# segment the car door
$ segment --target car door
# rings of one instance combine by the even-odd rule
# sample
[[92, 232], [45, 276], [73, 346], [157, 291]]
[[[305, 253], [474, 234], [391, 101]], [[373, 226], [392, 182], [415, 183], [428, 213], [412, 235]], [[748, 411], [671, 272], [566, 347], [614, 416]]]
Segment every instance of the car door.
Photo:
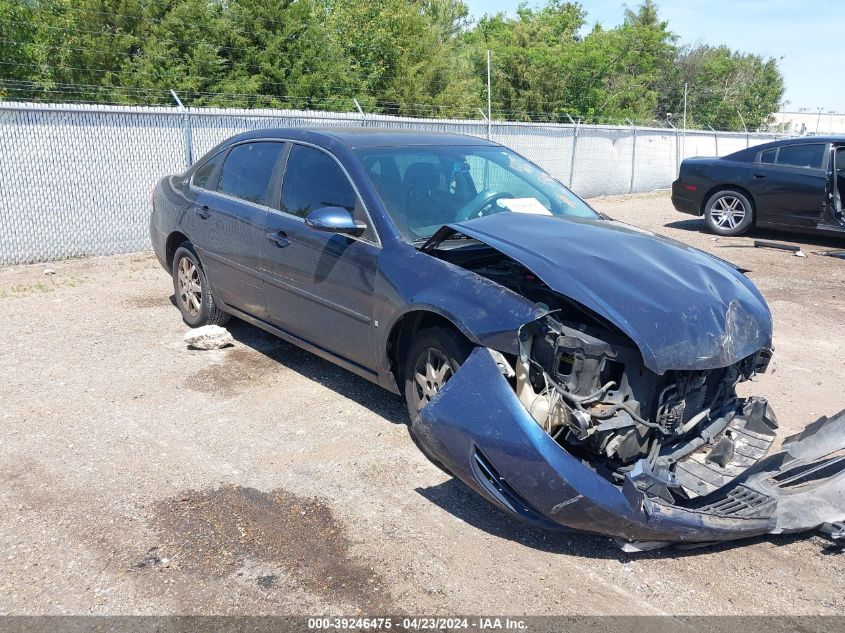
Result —
[[830, 184], [827, 205], [824, 215], [819, 223], [818, 228], [837, 231], [845, 231], [845, 146], [839, 145], [834, 145], [830, 152]]
[[809, 228], [817, 226], [825, 205], [828, 187], [827, 160], [827, 145], [823, 143], [802, 143], [781, 146], [764, 151], [760, 154], [751, 171], [752, 179], [752, 189], [757, 207], [758, 223]]
[[260, 269], [271, 180], [277, 164], [285, 149], [284, 142], [268, 141], [238, 143], [228, 150], [216, 175], [213, 190], [201, 189], [194, 202], [198, 226], [196, 244], [212, 289], [223, 302], [261, 319], [267, 319], [265, 296]]
[[[270, 322], [287, 332], [361, 367], [372, 369], [375, 365], [373, 306], [374, 283], [381, 249], [371, 221], [358, 194], [347, 174], [335, 157], [323, 149], [293, 142], [286, 162], [276, 209], [268, 213], [265, 226], [266, 234], [263, 246], [265, 290]], [[311, 211], [328, 206], [344, 207], [368, 227], [361, 236], [324, 232], [307, 226], [304, 219]]]

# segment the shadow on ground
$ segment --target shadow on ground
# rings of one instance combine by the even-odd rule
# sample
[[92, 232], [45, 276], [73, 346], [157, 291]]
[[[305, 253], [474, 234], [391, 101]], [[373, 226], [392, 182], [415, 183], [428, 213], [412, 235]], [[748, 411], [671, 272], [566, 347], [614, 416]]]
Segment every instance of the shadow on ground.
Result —
[[[842, 237], [822, 235], [804, 234], [760, 228], [753, 228], [741, 237], [773, 241], [806, 246], [810, 251], [814, 247], [820, 249], [842, 249], [845, 241]], [[699, 233], [715, 238], [717, 236], [709, 232], [706, 228], [703, 220], [699, 218], [671, 221], [663, 225], [667, 228]], [[735, 245], [725, 245], [725, 247], [746, 248], [754, 248], [753, 245], [739, 244]], [[719, 239], [730, 240], [730, 237], [721, 237]]]
[[311, 353], [303, 350], [239, 319], [233, 319], [227, 328], [236, 341], [262, 354], [269, 359], [303, 376], [320, 384], [370, 410], [394, 424], [408, 424], [407, 413], [403, 399], [370, 382]]
[[[780, 547], [808, 538], [808, 533], [791, 535], [770, 535], [687, 549], [667, 548], [645, 552], [633, 553], [624, 552], [608, 538], [584, 533], [546, 530], [529, 526], [492, 505], [457, 479], [453, 478], [438, 485], [415, 490], [422, 496], [464, 522], [495, 537], [506, 539], [540, 551], [588, 558], [611, 559], [624, 563], [645, 559], [681, 558], [707, 554], [764, 543]], [[822, 550], [824, 554], [843, 553], [843, 546], [819, 540], [825, 544]]]

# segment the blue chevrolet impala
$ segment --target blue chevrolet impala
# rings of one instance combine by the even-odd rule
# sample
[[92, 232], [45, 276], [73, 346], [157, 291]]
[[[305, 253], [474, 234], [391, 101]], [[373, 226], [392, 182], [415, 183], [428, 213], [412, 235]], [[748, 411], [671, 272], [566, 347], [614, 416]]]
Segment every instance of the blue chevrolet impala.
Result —
[[313, 352], [406, 398], [414, 441], [429, 458], [497, 506], [533, 524], [609, 535], [630, 550], [680, 543], [706, 543], [762, 534], [817, 529], [837, 539], [845, 533], [845, 412], [818, 421], [771, 453], [778, 422], [762, 397], [738, 398], [736, 385], [766, 370], [771, 355], [772, 319], [758, 288], [735, 267], [704, 252], [602, 216], [540, 168], [500, 144], [461, 135], [346, 128], [262, 130], [239, 135], [220, 144], [184, 173], [163, 178], [154, 191], [150, 236], [158, 258], [173, 279], [176, 302], [187, 325], [224, 324], [232, 315]]

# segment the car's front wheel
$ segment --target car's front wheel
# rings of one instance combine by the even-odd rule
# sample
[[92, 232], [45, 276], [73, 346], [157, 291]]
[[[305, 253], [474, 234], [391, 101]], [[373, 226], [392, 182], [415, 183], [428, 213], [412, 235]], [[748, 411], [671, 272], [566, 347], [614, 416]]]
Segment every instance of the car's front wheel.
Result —
[[737, 236], [747, 231], [754, 221], [754, 211], [752, 203], [743, 193], [733, 190], [724, 190], [716, 193], [706, 202], [704, 215], [705, 223], [710, 231], [718, 235], [729, 236]]
[[405, 380], [405, 397], [410, 417], [412, 421], [418, 417], [419, 413], [458, 370], [471, 351], [472, 345], [458, 332], [442, 327], [430, 327], [419, 331], [411, 344], [407, 354], [404, 374]]
[[214, 301], [211, 290], [197, 254], [189, 242], [183, 242], [175, 252], [172, 265], [172, 273], [176, 302], [185, 323], [192, 327], [215, 324], [224, 326], [231, 316], [219, 309]]

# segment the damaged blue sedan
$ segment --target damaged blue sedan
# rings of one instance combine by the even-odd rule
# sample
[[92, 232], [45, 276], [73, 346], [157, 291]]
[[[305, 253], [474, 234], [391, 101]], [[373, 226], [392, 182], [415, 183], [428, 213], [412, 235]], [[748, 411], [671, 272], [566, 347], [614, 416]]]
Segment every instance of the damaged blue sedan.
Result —
[[700, 250], [606, 218], [538, 167], [499, 144], [460, 135], [346, 128], [264, 130], [238, 135], [218, 145], [185, 173], [164, 178], [154, 189], [150, 236], [158, 258], [173, 278], [175, 300], [188, 325], [223, 324], [232, 314], [406, 397], [414, 441], [431, 460], [497, 506], [535, 525], [609, 535], [627, 549], [716, 542], [764, 534], [819, 530], [832, 538], [845, 537], [845, 412], [815, 422], [774, 451], [776, 416], [763, 397], [739, 398], [735, 387], [766, 369], [772, 354], [772, 318], [760, 291], [737, 268]]

